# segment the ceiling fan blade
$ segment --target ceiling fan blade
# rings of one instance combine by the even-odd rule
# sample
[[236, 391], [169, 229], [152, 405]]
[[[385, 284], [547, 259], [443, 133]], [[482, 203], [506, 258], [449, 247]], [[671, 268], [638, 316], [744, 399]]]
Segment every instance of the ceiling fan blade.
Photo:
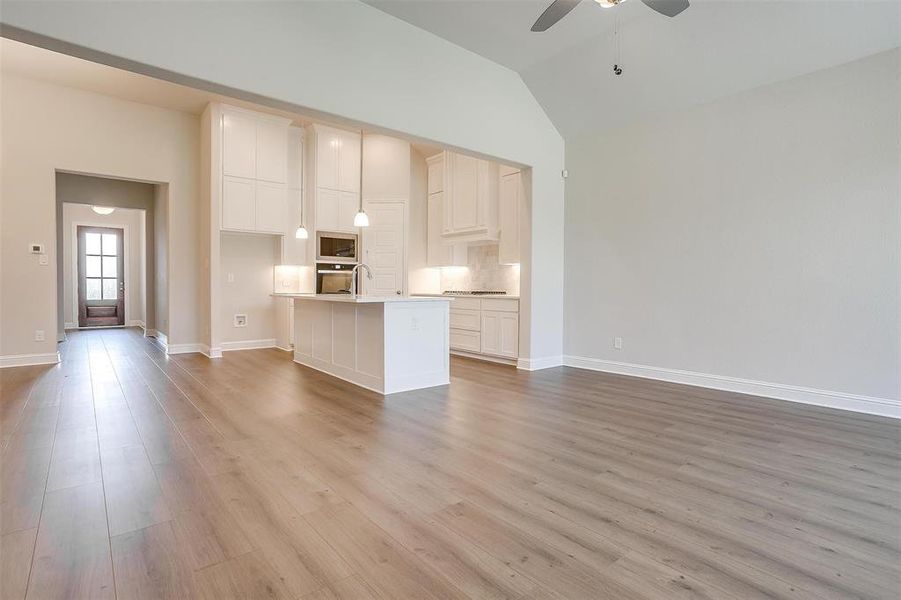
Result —
[[556, 23], [565, 16], [578, 5], [581, 0], [555, 0], [539, 17], [531, 28], [531, 32], [541, 32], [545, 31]]
[[674, 17], [689, 7], [689, 0], [642, 0], [643, 3], [655, 11], [669, 17]]

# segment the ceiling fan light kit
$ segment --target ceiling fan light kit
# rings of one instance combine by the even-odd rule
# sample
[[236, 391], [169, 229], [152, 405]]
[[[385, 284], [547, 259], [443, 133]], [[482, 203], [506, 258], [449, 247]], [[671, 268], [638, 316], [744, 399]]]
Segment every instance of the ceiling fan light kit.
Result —
[[[581, 0], [554, 0], [539, 17], [531, 28], [532, 32], [544, 32], [568, 14], [579, 4]], [[656, 12], [669, 17], [675, 17], [690, 6], [689, 0], [641, 0], [644, 4]], [[594, 0], [597, 4], [604, 8], [612, 8], [627, 0]]]

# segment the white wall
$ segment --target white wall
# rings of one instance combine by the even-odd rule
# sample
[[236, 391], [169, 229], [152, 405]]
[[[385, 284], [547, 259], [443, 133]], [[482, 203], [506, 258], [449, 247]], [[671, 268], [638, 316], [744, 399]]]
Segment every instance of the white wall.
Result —
[[[901, 162], [899, 125], [901, 50], [894, 51], [762, 88], [656, 120], [630, 125], [606, 135], [567, 142], [566, 239], [566, 353], [573, 356], [689, 371], [895, 400], [901, 398]], [[622, 351], [612, 348], [615, 335], [623, 337]], [[616, 370], [616, 364], [582, 363]]]
[[191, 82], [245, 96], [248, 91], [258, 100], [340, 117], [401, 133], [533, 167], [533, 195], [530, 261], [524, 261], [522, 274], [524, 325], [521, 333], [525, 355], [544, 359], [530, 364], [555, 364], [562, 353], [563, 259], [563, 184], [560, 174], [563, 164], [563, 141], [517, 74], [360, 2], [124, 3], [122, 2], [4, 2], [3, 23], [24, 31], [5, 30], [5, 34], [55, 47], [54, 39], [82, 46], [67, 51], [171, 79], [190, 78]]
[[[273, 266], [279, 262], [279, 244], [276, 236], [248, 234], [222, 234], [220, 242], [220, 264], [221, 282], [219, 328], [222, 343], [269, 341], [271, 346], [277, 337], [276, 324], [276, 301], [271, 295], [273, 288]], [[234, 328], [234, 314], [247, 314], [247, 326]], [[234, 281], [228, 281], [229, 274], [233, 276]]]
[[75, 262], [77, 251], [73, 225], [83, 225], [119, 228], [123, 230], [127, 239], [124, 247], [127, 270], [125, 277], [125, 297], [126, 325], [139, 324], [143, 327], [145, 320], [145, 291], [144, 287], [145, 263], [145, 219], [143, 210], [121, 208], [109, 215], [98, 215], [88, 205], [64, 203], [63, 208], [63, 285], [64, 289], [63, 302], [66, 327], [78, 327], [77, 298], [77, 268]]
[[[0, 190], [2, 197], [0, 256], [2, 262], [0, 355], [34, 354], [49, 356], [57, 351], [53, 335], [43, 342], [34, 342], [34, 329], [57, 330], [55, 262], [58, 250], [55, 238], [55, 170], [167, 184], [161, 187], [156, 223], [169, 224], [168, 244], [156, 244], [156, 252], [174, 257], [167, 276], [165, 268], [158, 269], [157, 293], [168, 297], [158, 299], [158, 328], [168, 333], [170, 343], [188, 343], [200, 339], [198, 314], [203, 314], [197, 287], [201, 267], [198, 257], [198, 203], [199, 120], [195, 116], [4, 74], [0, 94], [0, 147], [3, 157]], [[26, 253], [29, 242], [44, 242], [50, 257], [48, 266], [38, 265], [37, 257]], [[14, 281], [28, 281], [31, 289], [30, 302], [20, 302]]]

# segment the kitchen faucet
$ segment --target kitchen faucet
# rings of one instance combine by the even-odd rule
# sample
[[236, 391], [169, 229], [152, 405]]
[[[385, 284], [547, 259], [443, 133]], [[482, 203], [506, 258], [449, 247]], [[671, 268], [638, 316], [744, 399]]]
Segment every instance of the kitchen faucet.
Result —
[[357, 263], [353, 268], [351, 274], [352, 274], [351, 281], [351, 297], [357, 297], [357, 272], [360, 267], [363, 267], [366, 273], [368, 279], [372, 280], [372, 273], [370, 267], [364, 263]]

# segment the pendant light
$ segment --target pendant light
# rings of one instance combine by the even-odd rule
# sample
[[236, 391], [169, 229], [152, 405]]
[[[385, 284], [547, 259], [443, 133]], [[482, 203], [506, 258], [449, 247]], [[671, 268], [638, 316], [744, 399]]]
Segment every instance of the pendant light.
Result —
[[360, 199], [359, 210], [354, 218], [353, 225], [356, 227], [369, 227], [369, 219], [363, 208], [363, 137], [364, 135], [361, 129], [360, 146], [360, 163], [359, 186]]
[[301, 205], [300, 224], [295, 231], [295, 238], [303, 240], [308, 239], [308, 232], [304, 225], [304, 200], [302, 192], [301, 195]]

